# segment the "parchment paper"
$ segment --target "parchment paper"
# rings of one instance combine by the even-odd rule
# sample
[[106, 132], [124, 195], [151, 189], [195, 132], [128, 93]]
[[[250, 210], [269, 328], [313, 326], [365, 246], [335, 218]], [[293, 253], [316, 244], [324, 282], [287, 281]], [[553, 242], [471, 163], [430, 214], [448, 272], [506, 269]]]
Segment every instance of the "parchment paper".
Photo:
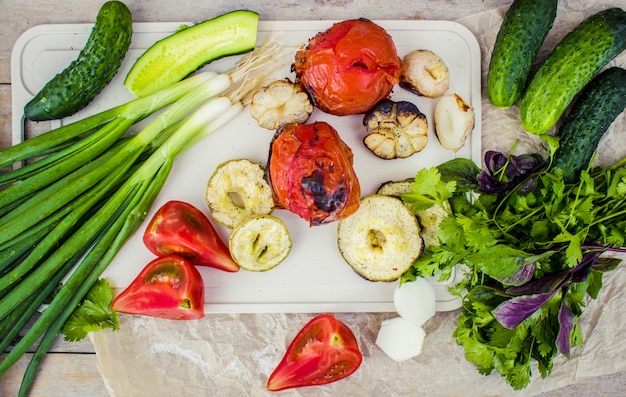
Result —
[[[333, 384], [272, 393], [265, 389], [267, 379], [282, 357], [288, 344], [300, 329], [315, 314], [212, 314], [199, 321], [178, 322], [145, 317], [120, 315], [121, 329], [115, 332], [103, 331], [91, 334], [103, 380], [112, 397], [145, 396], [344, 396], [532, 396], [578, 382], [585, 378], [626, 371], [626, 324], [624, 308], [626, 301], [626, 267], [622, 266], [604, 277], [604, 286], [597, 300], [590, 301], [580, 321], [584, 343], [583, 348], [574, 348], [570, 358], [556, 357], [552, 374], [542, 381], [535, 365], [531, 384], [522, 391], [514, 392], [497, 372], [489, 376], [480, 375], [474, 365], [465, 360], [463, 348], [457, 345], [452, 337], [459, 310], [439, 313], [424, 325], [427, 335], [421, 355], [400, 363], [391, 360], [374, 343], [382, 321], [397, 315], [393, 313], [335, 313], [336, 317], [347, 324], [357, 337], [364, 359], [358, 371], [349, 377]], [[508, 152], [518, 139], [517, 153], [537, 151], [539, 141], [521, 130], [516, 107], [504, 110], [495, 108], [483, 99], [483, 150], [492, 149]], [[570, 1], [562, 6], [540, 57], [586, 16], [616, 3], [603, 1], [594, 2]], [[501, 8], [459, 20], [477, 36], [481, 47], [483, 62], [483, 89], [492, 46], [506, 8]], [[618, 132], [623, 135], [625, 121], [623, 112], [600, 144], [601, 157], [597, 164], [608, 164], [626, 156], [626, 146], [618, 138]], [[626, 66], [626, 55], [622, 54], [611, 65]]]

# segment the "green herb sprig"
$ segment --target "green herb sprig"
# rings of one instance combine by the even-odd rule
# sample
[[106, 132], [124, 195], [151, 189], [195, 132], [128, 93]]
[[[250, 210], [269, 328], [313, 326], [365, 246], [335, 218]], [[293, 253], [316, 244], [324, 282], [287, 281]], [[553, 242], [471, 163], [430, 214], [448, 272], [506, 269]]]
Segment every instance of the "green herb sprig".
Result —
[[[622, 260], [601, 255], [608, 251], [625, 252], [626, 220], [626, 159], [613, 166], [584, 170], [576, 183], [565, 183], [561, 169], [547, 167], [535, 156], [505, 156], [500, 153], [491, 152], [486, 155], [487, 170], [483, 171], [469, 159], [457, 159], [418, 172], [412, 187], [414, 192], [401, 196], [416, 211], [430, 205], [436, 204], [448, 209], [448, 216], [442, 220], [438, 236], [440, 244], [427, 246], [424, 253], [402, 277], [402, 282], [410, 281], [419, 276], [434, 276], [447, 277], [454, 268], [466, 269], [466, 278], [451, 291], [464, 298], [454, 337], [464, 348], [466, 357], [484, 376], [496, 370], [514, 390], [524, 389], [531, 380], [531, 361], [536, 360], [542, 379], [553, 370], [553, 359], [560, 353], [569, 356], [571, 346], [579, 346], [583, 343], [578, 321], [584, 310], [586, 295], [595, 300], [602, 286], [602, 274], [617, 267]], [[442, 205], [442, 200], [448, 200], [449, 206]]]

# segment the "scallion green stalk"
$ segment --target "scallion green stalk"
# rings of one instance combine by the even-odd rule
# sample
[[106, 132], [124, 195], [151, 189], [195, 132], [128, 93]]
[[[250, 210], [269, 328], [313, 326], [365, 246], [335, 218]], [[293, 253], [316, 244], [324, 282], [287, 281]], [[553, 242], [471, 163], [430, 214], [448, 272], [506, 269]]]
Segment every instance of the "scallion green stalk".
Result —
[[[0, 265], [0, 321], [17, 318], [18, 327], [33, 316], [33, 307], [59, 279], [66, 280], [40, 316], [0, 363], [0, 377], [39, 339], [40, 343], [24, 377], [20, 394], [26, 393], [34, 378], [37, 367], [60, 329], [130, 236], [137, 230], [166, 181], [175, 158], [201, 139], [216, 131], [243, 110], [242, 102], [270, 70], [280, 46], [273, 41], [244, 56], [228, 74], [202, 72], [162, 91], [53, 130], [0, 153], [0, 169], [21, 161], [37, 159], [25, 170], [16, 169], [8, 172], [0, 180], [0, 184], [17, 183], [0, 191], [0, 203], [12, 203], [6, 211], [0, 211], [0, 260], [7, 262]], [[165, 108], [140, 131], [128, 137], [129, 128], [158, 110]], [[17, 315], [26, 302], [32, 303], [22, 316]], [[20, 248], [20, 255], [10, 255], [11, 251]], [[25, 242], [34, 242], [33, 247], [25, 247]]]

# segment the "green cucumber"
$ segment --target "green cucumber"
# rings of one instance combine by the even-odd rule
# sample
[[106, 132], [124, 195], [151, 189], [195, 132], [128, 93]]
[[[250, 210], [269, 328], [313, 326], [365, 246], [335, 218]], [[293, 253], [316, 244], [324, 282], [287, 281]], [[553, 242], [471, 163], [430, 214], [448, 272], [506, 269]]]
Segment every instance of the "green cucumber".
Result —
[[125, 87], [136, 97], [142, 97], [155, 92], [160, 89], [179, 81], [208, 63], [226, 56], [241, 54], [253, 50], [256, 45], [258, 22], [258, 13], [247, 10], [236, 10], [199, 23], [189, 27], [184, 26], [169, 36], [157, 42], [147, 49], [137, 60], [129, 72], [124, 82]]
[[558, 0], [515, 0], [508, 9], [497, 35], [490, 61], [487, 80], [487, 93], [489, 101], [496, 107], [505, 108], [514, 105], [522, 96], [535, 58], [554, 22], [557, 12]]
[[573, 103], [569, 113], [565, 117], [558, 131], [559, 139], [559, 147], [555, 153], [552, 166], [562, 169], [566, 181], [573, 181], [577, 178], [581, 171], [587, 168], [597, 148], [599, 141], [614, 121], [626, 108], [626, 70], [619, 67], [611, 67], [597, 75], [583, 90]]
[[606, 64], [626, 49], [626, 11], [619, 8], [610, 8], [592, 15], [583, 21], [563, 38], [546, 58], [530, 81], [520, 101], [519, 111], [521, 123], [525, 130], [538, 135], [544, 134], [556, 124], [573, 99]]
[[132, 35], [132, 18], [131, 13], [125, 4], [119, 1], [108, 1], [101, 6], [91, 32], [83, 48], [76, 59], [60, 73], [56, 75], [25, 105], [24, 110], [25, 117], [30, 120], [37, 121], [58, 119], [72, 115], [87, 106], [110, 82], [118, 71], [131, 43]]

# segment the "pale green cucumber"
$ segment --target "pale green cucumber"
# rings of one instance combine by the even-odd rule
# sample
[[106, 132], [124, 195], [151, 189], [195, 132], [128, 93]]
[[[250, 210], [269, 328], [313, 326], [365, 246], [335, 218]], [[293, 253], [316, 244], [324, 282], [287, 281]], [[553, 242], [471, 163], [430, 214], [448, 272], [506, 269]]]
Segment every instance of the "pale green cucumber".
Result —
[[188, 27], [184, 26], [169, 36], [157, 42], [147, 49], [137, 60], [129, 72], [124, 83], [125, 87], [136, 97], [142, 97], [155, 92], [182, 79], [208, 63], [227, 56], [245, 53], [255, 48], [257, 36], [258, 22], [258, 13], [247, 10], [236, 10]]

